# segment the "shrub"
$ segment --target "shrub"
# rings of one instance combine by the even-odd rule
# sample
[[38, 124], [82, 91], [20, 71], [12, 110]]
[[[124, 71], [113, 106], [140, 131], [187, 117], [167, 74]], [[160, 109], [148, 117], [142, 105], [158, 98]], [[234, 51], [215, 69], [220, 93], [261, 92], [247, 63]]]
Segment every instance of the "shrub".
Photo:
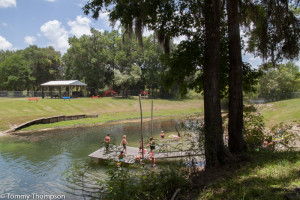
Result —
[[187, 179], [188, 175], [186, 170], [181, 169], [177, 167], [167, 167], [162, 169], [158, 172], [155, 170], [149, 170], [149, 168], [134, 169], [126, 168], [118, 168], [114, 167], [107, 172], [109, 178], [105, 181], [100, 181], [99, 184], [102, 189], [100, 194], [100, 198], [107, 199], [118, 199], [122, 200], [135, 199], [142, 199], [146, 200], [155, 199], [171, 199], [175, 192], [180, 188], [182, 192], [186, 190], [190, 184], [189, 180]]
[[244, 106], [244, 134], [245, 140], [250, 151], [256, 150], [261, 146], [265, 136], [264, 135], [264, 131], [265, 125], [263, 121], [263, 118], [259, 112], [258, 113], [256, 109], [254, 106], [250, 105], [251, 106]]

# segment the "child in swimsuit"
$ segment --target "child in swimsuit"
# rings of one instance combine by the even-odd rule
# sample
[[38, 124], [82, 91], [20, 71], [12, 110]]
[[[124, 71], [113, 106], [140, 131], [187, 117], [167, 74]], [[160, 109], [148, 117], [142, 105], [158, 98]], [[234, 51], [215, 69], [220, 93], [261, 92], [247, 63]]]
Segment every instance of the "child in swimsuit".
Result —
[[155, 167], [155, 158], [153, 152], [150, 152], [149, 156], [149, 160], [151, 160], [151, 166], [154, 167]]
[[104, 141], [105, 147], [107, 153], [109, 149], [110, 139], [110, 134], [107, 134], [106, 138], [105, 136], [103, 143]]
[[146, 146], [150, 146], [150, 152], [153, 153], [153, 151], [155, 148], [155, 143], [152, 136], [151, 138], [150, 136], [150, 141], [148, 145]]
[[139, 152], [142, 152], [143, 146], [143, 144], [141, 140], [139, 143], [140, 144], [139, 148]]
[[127, 153], [127, 146], [125, 146], [129, 143], [126, 141], [126, 135], [124, 135], [122, 140], [120, 144], [120, 146], [123, 145], [123, 152], [124, 150], [126, 155]]
[[124, 164], [125, 160], [125, 155], [123, 151], [121, 151], [119, 157], [118, 155], [119, 161], [119, 165], [120, 167]]
[[164, 136], [164, 131], [161, 131], [160, 137], [162, 138], [160, 139], [164, 139], [165, 135]]
[[135, 161], [137, 164], [141, 164], [142, 156], [141, 154], [137, 154], [139, 155], [135, 156]]

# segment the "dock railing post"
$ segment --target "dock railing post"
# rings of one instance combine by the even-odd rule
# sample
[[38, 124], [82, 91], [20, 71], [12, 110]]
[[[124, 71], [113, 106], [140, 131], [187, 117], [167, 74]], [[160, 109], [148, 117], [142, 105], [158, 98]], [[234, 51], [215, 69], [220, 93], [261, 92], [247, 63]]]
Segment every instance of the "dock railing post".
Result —
[[141, 134], [142, 148], [142, 159], [144, 159], [144, 150], [143, 135], [143, 124], [142, 109], [141, 98], [141, 94], [139, 94], [139, 100], [140, 106], [141, 120]]
[[151, 108], [151, 137], [153, 137], [153, 101], [152, 99]]

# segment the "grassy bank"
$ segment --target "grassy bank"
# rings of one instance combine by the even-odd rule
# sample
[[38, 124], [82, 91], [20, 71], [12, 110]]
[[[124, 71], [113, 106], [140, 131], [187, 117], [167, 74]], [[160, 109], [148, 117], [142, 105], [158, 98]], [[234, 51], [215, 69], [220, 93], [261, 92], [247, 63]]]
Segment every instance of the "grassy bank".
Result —
[[290, 100], [286, 100], [280, 101], [264, 104], [259, 105], [259, 110], [262, 114], [264, 116], [264, 120], [267, 126], [269, 127], [282, 122], [285, 123], [300, 123], [300, 99], [292, 99]]
[[[287, 199], [284, 197], [288, 194], [295, 196], [294, 189], [300, 186], [300, 154], [297, 152], [261, 152], [250, 155], [252, 160], [244, 165], [234, 166], [229, 169], [216, 172], [211, 175], [215, 178], [214, 180], [219, 179], [213, 183], [209, 187], [205, 188], [198, 199], [202, 200], [214, 199], [212, 200], [223, 199], [255, 199], [260, 200], [271, 199], [275, 200], [280, 199]], [[300, 199], [300, 195], [298, 195], [295, 199]]]
[[[32, 126], [26, 129], [36, 129], [77, 125], [82, 124], [90, 124], [101, 123], [109, 121], [113, 121], [140, 118], [138, 97], [133, 97], [129, 99], [106, 97], [108, 98], [97, 99], [83, 98], [67, 100], [57, 99], [42, 99], [40, 98], [38, 102], [28, 102], [27, 98], [0, 98], [0, 131], [4, 131], [28, 121], [39, 118], [63, 115], [90, 114], [98, 114], [99, 118], [84, 119], [41, 125]], [[259, 105], [259, 110], [263, 115], [267, 126], [271, 126], [275, 124], [284, 123], [300, 122], [300, 99], [291, 99], [293, 100], [288, 100]], [[203, 114], [203, 100], [196, 99], [190, 100], [172, 100], [154, 99], [154, 117], [182, 115], [188, 115], [196, 113]], [[144, 117], [150, 117], [151, 113], [151, 99], [143, 99], [142, 101]]]
[[[28, 102], [27, 98], [0, 98], [0, 131], [8, 130], [9, 128], [37, 118], [48, 117], [62, 115], [91, 114], [98, 114], [98, 118], [75, 120], [49, 124], [32, 126], [28, 129], [34, 129], [47, 128], [60, 126], [69, 126], [81, 124], [90, 124], [129, 119], [139, 118], [140, 116], [138, 96], [128, 99], [107, 97], [107, 98], [98, 99], [82, 98], [68, 100], [56, 99], [41, 99], [40, 97], [38, 102]], [[202, 114], [203, 110], [203, 100], [168, 100], [156, 99], [154, 102], [154, 117], [165, 116], [184, 115], [198, 113]], [[143, 117], [151, 117], [151, 99], [142, 99], [143, 111]]]

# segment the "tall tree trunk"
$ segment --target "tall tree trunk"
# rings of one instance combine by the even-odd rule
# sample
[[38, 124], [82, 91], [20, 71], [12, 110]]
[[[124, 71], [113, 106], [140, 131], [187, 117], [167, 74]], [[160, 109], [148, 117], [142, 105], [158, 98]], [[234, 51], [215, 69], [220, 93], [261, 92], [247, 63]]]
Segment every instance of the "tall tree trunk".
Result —
[[225, 162], [226, 158], [226, 151], [224, 146], [223, 137], [221, 112], [220, 97], [220, 88], [219, 84], [220, 80], [219, 76], [220, 62], [220, 0], [205, 0], [205, 32], [206, 36], [205, 43], [204, 75], [204, 107], [205, 135], [205, 150], [206, 166], [207, 168], [214, 167]]
[[244, 140], [243, 131], [243, 99], [242, 76], [243, 76], [241, 48], [240, 38], [239, 15], [239, 0], [227, 0], [228, 26], [229, 48], [229, 58], [230, 62], [229, 77], [229, 123], [228, 127], [229, 135], [229, 148], [232, 153], [238, 153], [246, 151], [246, 144]]

